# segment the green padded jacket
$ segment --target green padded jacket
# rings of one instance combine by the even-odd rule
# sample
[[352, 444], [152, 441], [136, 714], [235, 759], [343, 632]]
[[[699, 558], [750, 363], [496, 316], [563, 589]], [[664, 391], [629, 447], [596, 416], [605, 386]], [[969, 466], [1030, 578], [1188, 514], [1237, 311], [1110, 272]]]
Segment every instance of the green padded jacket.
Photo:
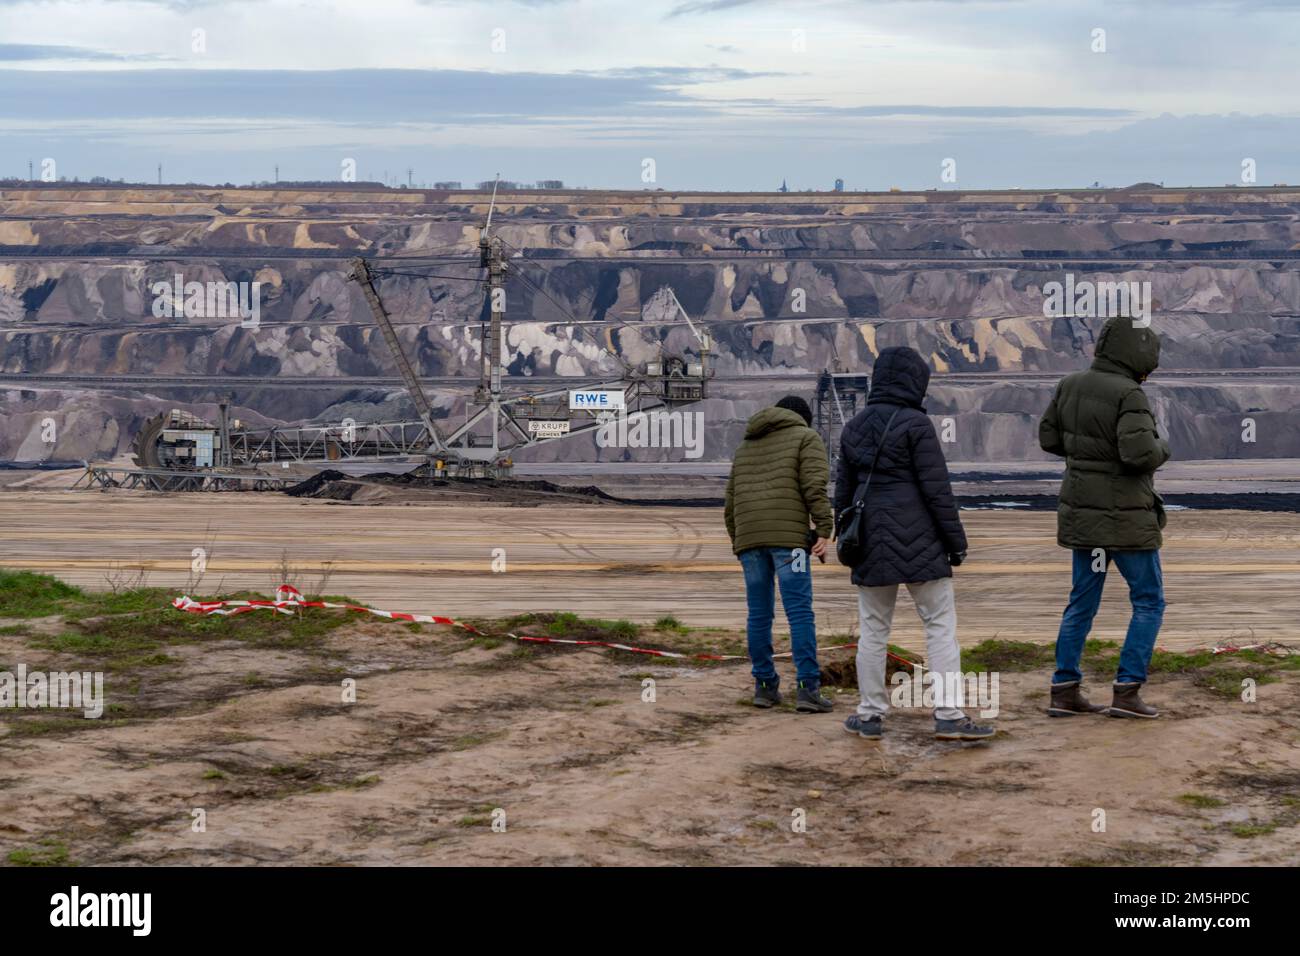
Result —
[[1171, 457], [1168, 443], [1158, 435], [1156, 423], [1140, 382], [1158, 366], [1160, 341], [1152, 329], [1135, 326], [1130, 318], [1114, 317], [1106, 322], [1097, 343], [1094, 361], [1088, 370], [1068, 375], [1058, 385], [1039, 426], [1040, 446], [1047, 452], [1067, 458], [1067, 467], [1058, 501], [1058, 545], [1073, 549], [1147, 550], [1161, 548], [1165, 517], [1162, 501], [1154, 490], [1153, 473]]
[[807, 548], [808, 530], [815, 525], [818, 537], [831, 537], [833, 524], [828, 492], [829, 474], [828, 456], [822, 439], [797, 412], [771, 406], [756, 413], [747, 424], [745, 437], [735, 454], [725, 497], [725, 523], [735, 554], [754, 547]]

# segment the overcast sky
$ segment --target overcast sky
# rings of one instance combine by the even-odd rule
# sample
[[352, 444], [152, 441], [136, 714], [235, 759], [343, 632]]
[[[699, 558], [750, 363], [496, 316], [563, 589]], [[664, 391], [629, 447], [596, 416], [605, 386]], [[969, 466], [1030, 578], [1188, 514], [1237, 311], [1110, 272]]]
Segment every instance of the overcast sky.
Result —
[[[1243, 159], [1254, 159], [1259, 183], [1300, 182], [1300, 0], [678, 0], [0, 0], [0, 177], [27, 175], [27, 164], [53, 158], [58, 175], [152, 181], [161, 161], [166, 181], [235, 182], [280, 179], [339, 179], [347, 159], [355, 160], [358, 179], [425, 182], [559, 179], [570, 185], [718, 189], [829, 188], [838, 176], [851, 188], [970, 188], [1123, 185], [1146, 180], [1178, 185], [1240, 182]], [[643, 182], [646, 158], [654, 161], [654, 182]], [[957, 182], [941, 179], [948, 159]]]

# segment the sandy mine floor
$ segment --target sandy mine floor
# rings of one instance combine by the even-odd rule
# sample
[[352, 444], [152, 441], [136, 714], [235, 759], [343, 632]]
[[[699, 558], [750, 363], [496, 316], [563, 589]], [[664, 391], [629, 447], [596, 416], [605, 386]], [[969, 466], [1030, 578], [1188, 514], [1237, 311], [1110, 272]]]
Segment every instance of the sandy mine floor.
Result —
[[[1188, 675], [1155, 675], [1147, 695], [1167, 710], [1158, 722], [1045, 718], [1047, 669], [1002, 674], [999, 737], [985, 745], [933, 742], [928, 713], [896, 710], [880, 745], [843, 733], [855, 694], [839, 691], [835, 714], [811, 716], [749, 708], [746, 665], [677, 665], [600, 650], [562, 650], [469, 640], [462, 632], [357, 619], [310, 647], [222, 639], [167, 647], [168, 663], [112, 671], [105, 720], [56, 722], [35, 732], [0, 727], [0, 863], [12, 852], [58, 848], [76, 863], [165, 863], [1118, 864], [1300, 864], [1300, 671], [1261, 686], [1255, 704], [1215, 694]], [[209, 570], [195, 591], [267, 590], [285, 554], [307, 588], [334, 562], [327, 590], [382, 607], [486, 618], [551, 608], [645, 622], [670, 613], [692, 628], [694, 647], [738, 650], [744, 599], [716, 509], [432, 504], [416, 495], [376, 505], [258, 496], [75, 494], [16, 490], [0, 494], [0, 566], [33, 568], [100, 589], [108, 576], [146, 569], [150, 586], [186, 587], [193, 547], [209, 548]], [[1300, 608], [1300, 518], [1279, 513], [1175, 512], [1165, 556], [1170, 605], [1160, 646], [1178, 650], [1232, 637], [1295, 641]], [[958, 572], [963, 645], [994, 637], [1051, 641], [1069, 579], [1063, 553], [1052, 544], [1052, 515], [966, 511], [973, 559]], [[85, 662], [29, 643], [66, 627], [60, 620], [0, 621], [0, 665], [57, 668]], [[816, 569], [823, 644], [841, 641], [854, 625], [852, 594], [836, 565]], [[1122, 586], [1109, 592], [1096, 637], [1121, 638], [1126, 612]], [[924, 648], [906, 598], [900, 599], [896, 644]], [[506, 548], [507, 573], [491, 573], [492, 548]], [[357, 702], [342, 702], [341, 681], [357, 680]], [[191, 830], [194, 809], [206, 811], [206, 832]], [[642, 700], [644, 679], [656, 680], [656, 701]], [[1094, 832], [1095, 810], [1106, 811], [1106, 831]], [[495, 810], [504, 811], [504, 833], [491, 829]], [[790, 826], [801, 810], [807, 832]]]
[[[252, 647], [235, 640], [168, 649], [179, 662], [143, 675], [128, 719], [0, 737], [0, 857], [24, 848], [63, 847], [72, 863], [221, 864], [1236, 864], [1300, 864], [1300, 672], [1263, 686], [1253, 705], [1215, 696], [1181, 676], [1155, 678], [1147, 696], [1167, 708], [1160, 721], [1044, 717], [1046, 671], [1003, 675], [999, 737], [982, 746], [934, 742], [924, 712], [894, 711], [883, 743], [869, 743], [840, 729], [855, 695], [842, 692], [834, 714], [809, 716], [747, 707], [745, 666], [673, 666], [596, 651], [522, 650], [513, 641], [486, 647], [451, 631], [366, 621], [334, 631], [326, 644], [309, 650]], [[34, 659], [19, 637], [0, 637], [0, 660]], [[357, 703], [342, 703], [343, 678], [357, 680]], [[206, 812], [206, 832], [191, 829], [195, 809]], [[655, 702], [643, 701], [643, 680], [655, 680]], [[495, 811], [504, 812], [504, 833], [490, 826]], [[1105, 832], [1093, 832], [1098, 809], [1105, 812]], [[807, 830], [795, 833], [791, 824], [801, 811]]]
[[[516, 507], [466, 500], [442, 504], [428, 493], [375, 488], [347, 502], [292, 498], [279, 494], [181, 494], [9, 490], [0, 493], [0, 566], [41, 571], [93, 589], [143, 573], [148, 585], [209, 593], [273, 588], [286, 573], [306, 590], [328, 575], [325, 589], [381, 608], [464, 617], [505, 617], [526, 611], [556, 610], [645, 622], [671, 613], [690, 626], [744, 627], [744, 597], [740, 571], [726, 537], [720, 508], [556, 504]], [[1169, 605], [1159, 646], [1174, 649], [1208, 646], [1220, 640], [1295, 640], [1300, 611], [1300, 514], [1218, 511], [1172, 511], [1163, 559]], [[971, 544], [970, 559], [958, 570], [959, 629], [964, 646], [990, 638], [1053, 641], [1069, 587], [1069, 554], [1055, 545], [1055, 515], [1009, 511], [962, 511]], [[816, 608], [822, 633], [844, 635], [856, 630], [856, 597], [843, 568], [833, 562], [814, 566]], [[1116, 573], [1108, 584], [1095, 636], [1121, 639], [1128, 615], [1125, 587]], [[896, 620], [895, 643], [923, 650], [920, 628], [904, 597]], [[197, 582], [191, 572], [195, 547], [207, 552], [207, 573]], [[504, 549], [506, 573], [492, 572], [495, 550]]]

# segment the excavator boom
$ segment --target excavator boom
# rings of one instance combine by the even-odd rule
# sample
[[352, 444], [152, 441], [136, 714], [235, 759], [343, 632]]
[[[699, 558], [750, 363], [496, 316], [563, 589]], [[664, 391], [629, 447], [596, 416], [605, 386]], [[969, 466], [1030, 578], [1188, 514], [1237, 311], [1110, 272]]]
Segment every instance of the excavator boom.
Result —
[[431, 405], [414, 370], [402, 349], [390, 319], [377, 293], [369, 266], [364, 258], [353, 259], [350, 277], [360, 285], [376, 323], [379, 327], [395, 363], [415, 406], [417, 413], [429, 436], [431, 452], [445, 452], [446, 447], [441, 434], [434, 423]]

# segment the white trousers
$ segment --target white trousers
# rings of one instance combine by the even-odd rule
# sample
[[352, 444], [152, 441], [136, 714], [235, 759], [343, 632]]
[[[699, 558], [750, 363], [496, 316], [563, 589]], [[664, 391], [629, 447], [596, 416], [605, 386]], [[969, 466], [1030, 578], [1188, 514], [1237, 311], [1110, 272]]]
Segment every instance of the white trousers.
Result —
[[[926, 671], [938, 678], [934, 684], [935, 718], [941, 720], [959, 719], [965, 715], [961, 709], [962, 683], [959, 676], [954, 680], [945, 680], [943, 675], [960, 675], [960, 651], [956, 635], [956, 617], [953, 580], [949, 577], [906, 585], [923, 623], [927, 647]], [[861, 701], [857, 713], [864, 717], [882, 716], [889, 710], [889, 696], [885, 683], [886, 657], [898, 589], [896, 585], [859, 588], [860, 635], [856, 664]]]

